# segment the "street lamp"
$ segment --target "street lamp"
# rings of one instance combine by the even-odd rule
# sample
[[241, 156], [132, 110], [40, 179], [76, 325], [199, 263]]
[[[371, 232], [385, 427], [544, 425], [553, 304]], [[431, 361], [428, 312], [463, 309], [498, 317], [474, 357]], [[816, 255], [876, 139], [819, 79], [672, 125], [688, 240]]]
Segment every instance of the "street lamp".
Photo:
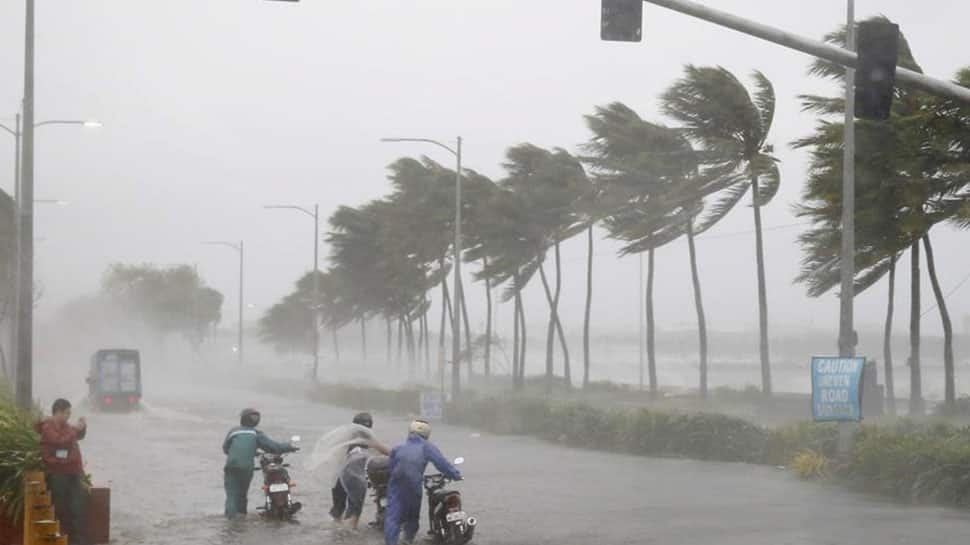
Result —
[[461, 303], [463, 299], [461, 277], [461, 254], [462, 250], [461, 233], [461, 209], [462, 205], [461, 194], [462, 164], [462, 137], [458, 136], [456, 140], [456, 147], [453, 148], [436, 140], [423, 138], [382, 138], [380, 142], [404, 142], [433, 144], [446, 150], [454, 155], [457, 161], [456, 175], [455, 229], [453, 250], [455, 299], [453, 318], [453, 346], [452, 397], [455, 401], [460, 391], [460, 327]]
[[313, 238], [314, 242], [313, 269], [312, 317], [313, 361], [313, 376], [315, 381], [318, 377], [319, 359], [319, 310], [320, 306], [319, 295], [319, 204], [315, 204], [312, 210], [296, 205], [265, 205], [263, 209], [285, 209], [294, 210], [308, 215], [313, 218], [314, 223]]
[[78, 125], [90, 128], [102, 127], [102, 123], [91, 120], [50, 120], [33, 123], [33, 0], [28, 0], [27, 13], [27, 52], [25, 67], [25, 97], [23, 103], [24, 115], [17, 113], [13, 128], [0, 124], [0, 128], [15, 138], [14, 182], [15, 224], [16, 243], [14, 265], [15, 269], [14, 318], [12, 330], [12, 351], [16, 360], [16, 398], [19, 408], [29, 408], [32, 404], [32, 332], [33, 304], [22, 305], [20, 301], [31, 301], [33, 297], [33, 205], [47, 200], [33, 200], [33, 151], [34, 129], [48, 125]]
[[239, 256], [239, 269], [238, 318], [237, 361], [240, 366], [244, 363], [243, 336], [244, 328], [243, 322], [244, 300], [244, 242], [239, 240], [238, 244], [226, 241], [204, 241], [202, 245], [215, 245], [228, 247], [236, 251]]

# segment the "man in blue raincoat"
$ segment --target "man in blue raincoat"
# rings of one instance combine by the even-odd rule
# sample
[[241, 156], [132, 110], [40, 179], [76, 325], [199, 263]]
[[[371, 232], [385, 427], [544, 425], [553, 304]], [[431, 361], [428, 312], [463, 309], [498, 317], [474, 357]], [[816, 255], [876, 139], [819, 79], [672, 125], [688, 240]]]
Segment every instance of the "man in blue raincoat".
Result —
[[224, 482], [226, 495], [225, 516], [229, 518], [247, 514], [248, 493], [254, 472], [254, 460], [259, 450], [275, 454], [293, 452], [299, 449], [288, 443], [277, 443], [256, 428], [260, 421], [260, 413], [254, 409], [244, 409], [240, 416], [240, 426], [233, 428], [224, 439], [223, 450], [227, 457], [224, 469]]
[[430, 462], [445, 476], [454, 480], [461, 480], [461, 474], [442, 454], [437, 447], [428, 441], [432, 429], [428, 422], [416, 419], [410, 426], [407, 441], [392, 450], [390, 456], [390, 476], [388, 486], [388, 502], [385, 521], [385, 545], [397, 545], [402, 525], [405, 535], [405, 542], [412, 543], [418, 531], [422, 498], [423, 479], [426, 466]]

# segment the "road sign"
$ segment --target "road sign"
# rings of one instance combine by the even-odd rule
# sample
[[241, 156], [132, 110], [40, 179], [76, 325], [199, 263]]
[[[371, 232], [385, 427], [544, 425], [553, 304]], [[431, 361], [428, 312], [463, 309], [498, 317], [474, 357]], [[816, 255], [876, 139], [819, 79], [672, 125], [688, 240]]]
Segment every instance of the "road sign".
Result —
[[420, 400], [422, 417], [428, 420], [441, 420], [443, 417], [443, 401], [440, 392], [432, 391], [426, 391], [421, 393]]
[[812, 385], [812, 409], [814, 420], [820, 422], [829, 421], [842, 422], [862, 420], [862, 379], [865, 362], [865, 357], [853, 357], [849, 358], [816, 356], [811, 359]]

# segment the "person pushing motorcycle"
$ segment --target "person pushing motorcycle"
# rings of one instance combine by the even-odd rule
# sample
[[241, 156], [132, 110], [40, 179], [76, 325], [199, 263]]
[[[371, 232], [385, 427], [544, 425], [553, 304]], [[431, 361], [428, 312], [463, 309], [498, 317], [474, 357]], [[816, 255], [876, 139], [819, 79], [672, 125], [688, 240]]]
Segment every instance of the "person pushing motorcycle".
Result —
[[[360, 428], [355, 428], [354, 441], [348, 448], [346, 459], [338, 472], [336, 481], [332, 490], [333, 506], [330, 512], [335, 521], [340, 522], [347, 521], [352, 529], [357, 530], [366, 497], [367, 485], [365, 470], [366, 464], [371, 455], [369, 451], [372, 449], [385, 455], [391, 454], [389, 450], [381, 443], [373, 439], [371, 434]], [[352, 423], [370, 430], [373, 426], [373, 417], [368, 413], [359, 413], [353, 419]]]
[[227, 457], [224, 469], [224, 483], [226, 495], [225, 508], [225, 517], [230, 518], [247, 514], [248, 492], [254, 473], [254, 460], [259, 450], [274, 454], [281, 454], [298, 451], [298, 448], [289, 443], [281, 443], [274, 441], [257, 429], [261, 418], [259, 411], [247, 407], [240, 413], [240, 425], [230, 430], [223, 443], [223, 450]]
[[388, 484], [388, 503], [385, 521], [385, 545], [397, 545], [403, 526], [405, 543], [413, 542], [419, 527], [424, 472], [428, 463], [432, 463], [442, 474], [453, 480], [461, 480], [461, 473], [442, 454], [438, 448], [429, 441], [431, 430], [430, 424], [423, 420], [414, 420], [409, 427], [409, 434], [406, 442], [394, 448], [390, 455], [390, 478]]

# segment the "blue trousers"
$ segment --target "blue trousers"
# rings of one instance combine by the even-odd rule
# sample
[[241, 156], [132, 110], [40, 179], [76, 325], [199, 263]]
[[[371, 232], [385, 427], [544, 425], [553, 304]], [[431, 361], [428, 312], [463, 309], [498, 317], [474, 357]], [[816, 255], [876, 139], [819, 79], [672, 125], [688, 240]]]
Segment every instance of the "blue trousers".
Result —
[[420, 487], [416, 492], [411, 490], [395, 490], [392, 485], [389, 490], [387, 510], [386, 510], [384, 527], [385, 535], [385, 545], [397, 545], [401, 529], [404, 529], [404, 539], [407, 544], [413, 542], [418, 530], [422, 497]]

